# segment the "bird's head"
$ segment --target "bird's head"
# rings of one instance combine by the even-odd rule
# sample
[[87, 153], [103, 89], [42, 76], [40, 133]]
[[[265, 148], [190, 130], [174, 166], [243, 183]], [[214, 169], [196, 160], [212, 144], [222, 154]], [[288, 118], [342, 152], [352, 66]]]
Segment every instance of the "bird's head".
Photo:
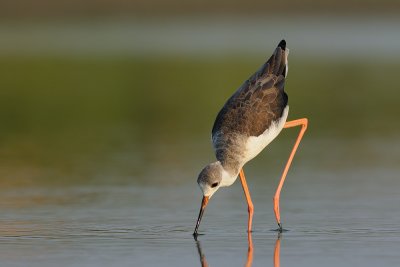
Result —
[[205, 198], [206, 197], [211, 198], [212, 195], [220, 188], [224, 171], [223, 167], [219, 161], [216, 162], [208, 165], [200, 172], [200, 173], [198, 177], [197, 182]]
[[197, 236], [197, 231], [201, 221], [202, 216], [210, 198], [221, 186], [224, 174], [226, 173], [224, 169], [219, 161], [217, 161], [206, 166], [200, 173], [198, 177], [197, 182], [201, 190], [202, 190], [203, 196], [202, 202], [198, 218], [194, 233], [195, 239]]

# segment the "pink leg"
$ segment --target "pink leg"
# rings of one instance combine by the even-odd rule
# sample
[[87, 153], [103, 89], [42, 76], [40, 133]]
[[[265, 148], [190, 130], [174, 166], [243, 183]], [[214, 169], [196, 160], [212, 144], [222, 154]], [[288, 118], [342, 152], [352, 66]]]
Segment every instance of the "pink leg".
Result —
[[280, 211], [279, 207], [280, 193], [284, 183], [287, 174], [291, 164], [294, 156], [302, 138], [307, 128], [308, 122], [307, 118], [303, 118], [298, 120], [290, 121], [285, 123], [284, 128], [290, 128], [298, 126], [302, 126], [302, 127], [298, 136], [295, 143], [288, 160], [285, 167], [281, 178], [275, 194], [273, 199], [274, 203], [274, 210], [279, 229], [277, 230], [282, 231], [282, 226], [280, 218]]
[[245, 177], [243, 169], [241, 169], [239, 174], [243, 189], [246, 199], [248, 206], [248, 231], [250, 234], [252, 227], [252, 220], [254, 211], [254, 207], [251, 199], [250, 194]]

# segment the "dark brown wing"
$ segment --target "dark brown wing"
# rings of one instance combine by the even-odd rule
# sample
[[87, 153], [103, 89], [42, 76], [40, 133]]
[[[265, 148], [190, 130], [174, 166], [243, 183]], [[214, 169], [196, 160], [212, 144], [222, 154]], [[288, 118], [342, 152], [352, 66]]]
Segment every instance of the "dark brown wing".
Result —
[[281, 117], [284, 109], [288, 102], [288, 97], [284, 90], [286, 67], [287, 51], [284, 43], [281, 47], [282, 41], [269, 60], [238, 89], [235, 93], [226, 103], [218, 115], [214, 124], [212, 131], [213, 140], [216, 134], [237, 133], [247, 136], [258, 136], [264, 132], [272, 123]]

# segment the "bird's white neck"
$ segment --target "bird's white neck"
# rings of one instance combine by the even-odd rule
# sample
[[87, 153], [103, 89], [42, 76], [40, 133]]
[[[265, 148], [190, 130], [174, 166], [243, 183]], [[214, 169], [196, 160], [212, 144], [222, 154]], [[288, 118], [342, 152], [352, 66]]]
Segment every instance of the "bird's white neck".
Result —
[[234, 183], [238, 176], [238, 173], [232, 173], [228, 171], [223, 168], [222, 167], [222, 171], [221, 176], [222, 176], [221, 187], [224, 187], [232, 185]]

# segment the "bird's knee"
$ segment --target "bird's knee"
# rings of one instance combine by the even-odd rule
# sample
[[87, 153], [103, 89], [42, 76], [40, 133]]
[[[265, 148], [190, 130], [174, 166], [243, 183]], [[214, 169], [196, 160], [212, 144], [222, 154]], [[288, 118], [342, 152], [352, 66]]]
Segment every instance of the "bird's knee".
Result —
[[307, 129], [308, 125], [308, 119], [307, 118], [303, 118], [302, 129], [303, 127], [304, 131]]
[[249, 204], [248, 208], [248, 212], [251, 214], [255, 213], [254, 212], [254, 206], [252, 205], [250, 206]]

